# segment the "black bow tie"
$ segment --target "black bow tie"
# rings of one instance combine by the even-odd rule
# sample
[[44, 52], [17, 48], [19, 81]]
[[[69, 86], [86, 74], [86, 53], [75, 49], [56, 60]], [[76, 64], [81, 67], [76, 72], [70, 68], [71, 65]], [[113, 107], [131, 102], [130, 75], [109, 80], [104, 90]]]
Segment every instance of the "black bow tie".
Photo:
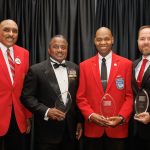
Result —
[[66, 67], [66, 64], [64, 63], [61, 64], [55, 63], [53, 65], [55, 69], [59, 67], [59, 66]]
[[66, 64], [64, 63], [58, 63], [54, 62], [51, 58], [50, 60], [53, 64], [53, 66], [55, 69], [61, 66], [64, 67], [66, 67]]

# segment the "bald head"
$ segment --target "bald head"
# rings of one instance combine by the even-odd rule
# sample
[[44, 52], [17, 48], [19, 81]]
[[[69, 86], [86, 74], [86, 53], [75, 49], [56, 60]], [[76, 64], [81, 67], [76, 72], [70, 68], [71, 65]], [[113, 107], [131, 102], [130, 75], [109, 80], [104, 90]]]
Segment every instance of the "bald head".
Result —
[[112, 33], [110, 29], [106, 27], [101, 27], [96, 31], [96, 35], [100, 33], [106, 34], [104, 33], [108, 32], [106, 33], [111, 35], [109, 36], [112, 36]]
[[15, 21], [14, 21], [10, 19], [5, 19], [7, 20], [4, 20], [0, 22], [0, 26], [6, 25], [13, 24], [18, 28], [18, 27]]

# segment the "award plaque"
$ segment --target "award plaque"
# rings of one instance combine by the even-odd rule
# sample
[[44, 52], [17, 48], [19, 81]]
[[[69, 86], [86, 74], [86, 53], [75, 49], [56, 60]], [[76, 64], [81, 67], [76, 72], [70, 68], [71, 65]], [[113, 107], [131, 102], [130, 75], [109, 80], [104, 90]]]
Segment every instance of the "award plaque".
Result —
[[111, 117], [114, 116], [116, 110], [116, 106], [113, 98], [110, 94], [106, 93], [108, 94], [105, 94], [102, 98], [100, 102], [100, 109], [101, 115], [102, 115], [107, 118], [107, 117]]
[[72, 103], [72, 99], [70, 94], [67, 90], [66, 92], [60, 94], [57, 99], [55, 103], [55, 108], [66, 113], [67, 113], [70, 108]]
[[148, 108], [149, 104], [149, 98], [148, 94], [145, 89], [141, 89], [138, 93], [135, 99], [135, 110], [136, 114], [143, 113], [141, 112], [146, 112]]

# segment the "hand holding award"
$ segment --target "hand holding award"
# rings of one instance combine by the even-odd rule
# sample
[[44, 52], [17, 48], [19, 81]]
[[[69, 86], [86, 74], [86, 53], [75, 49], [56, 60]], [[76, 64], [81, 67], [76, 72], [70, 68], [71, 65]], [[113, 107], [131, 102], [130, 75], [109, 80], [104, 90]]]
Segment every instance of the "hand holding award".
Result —
[[149, 98], [148, 94], [145, 89], [141, 89], [138, 93], [135, 99], [135, 105], [134, 103], [135, 109], [136, 114], [139, 114], [147, 111], [149, 104]]
[[55, 103], [55, 108], [63, 112], [67, 113], [70, 108], [72, 103], [72, 99], [70, 94], [67, 90], [66, 92], [62, 93], [58, 96], [58, 98]]

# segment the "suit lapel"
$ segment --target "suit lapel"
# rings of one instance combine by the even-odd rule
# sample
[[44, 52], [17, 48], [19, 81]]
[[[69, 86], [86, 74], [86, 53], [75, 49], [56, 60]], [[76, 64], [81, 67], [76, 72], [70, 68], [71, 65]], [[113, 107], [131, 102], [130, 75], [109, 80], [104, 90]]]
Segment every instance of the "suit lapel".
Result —
[[92, 61], [91, 65], [90, 63], [91, 66], [93, 75], [95, 79], [97, 85], [100, 90], [101, 93], [105, 93], [104, 92], [100, 78], [100, 73], [99, 66], [98, 55], [96, 55]]
[[71, 71], [71, 69], [68, 62], [66, 61], [67, 72], [68, 76], [68, 91], [72, 90], [70, 89], [71, 85], [70, 86], [71, 82], [69, 75]]
[[67, 61], [66, 60], [66, 64], [68, 76], [68, 91], [70, 91], [74, 92], [72, 88], [75, 86], [71, 86], [74, 84], [74, 80], [76, 80], [77, 82], [78, 76], [78, 71], [74, 68], [73, 70], [73, 68], [69, 62]]
[[[22, 52], [17, 48], [16, 49], [14, 45], [13, 49], [14, 51], [14, 55], [15, 67], [15, 71], [14, 82], [13, 86], [15, 86], [17, 79], [21, 77], [18, 76], [20, 76], [20, 72], [22, 67], [22, 65], [25, 65], [21, 63], [24, 63], [22, 62], [24, 54], [23, 56]], [[18, 60], [18, 63], [16, 63], [16, 60]], [[25, 74], [24, 75], [25, 77]]]
[[144, 82], [148, 82], [147, 81], [150, 77], [150, 65], [145, 72], [142, 80], [142, 85], [140, 86], [142, 86], [146, 83]]
[[12, 84], [8, 70], [6, 63], [1, 50], [0, 51], [0, 63], [2, 70], [1, 70], [3, 73], [5, 78], [6, 77], [9, 83], [9, 84], [13, 85]]
[[133, 67], [133, 79], [132, 77], [134, 88], [135, 86], [137, 90], [138, 88], [138, 87], [135, 76], [135, 69], [138, 64], [141, 60], [143, 58], [141, 58], [137, 59], [135, 62], [134, 60]]
[[54, 92], [55, 92], [58, 97], [61, 93], [60, 90], [56, 77], [52, 66], [49, 59], [48, 58], [44, 67], [44, 72], [47, 79], [48, 83], [53, 91]]
[[115, 80], [116, 76], [119, 66], [119, 61], [118, 57], [114, 54], [112, 54], [112, 61], [111, 66], [110, 73], [107, 85], [106, 92], [108, 91], [111, 86], [112, 82]]

